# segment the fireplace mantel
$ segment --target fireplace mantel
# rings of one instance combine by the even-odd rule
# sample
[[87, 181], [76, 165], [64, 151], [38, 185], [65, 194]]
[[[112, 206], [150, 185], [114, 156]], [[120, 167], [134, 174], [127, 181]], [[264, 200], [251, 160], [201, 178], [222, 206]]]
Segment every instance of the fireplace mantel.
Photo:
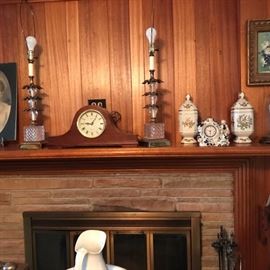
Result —
[[[181, 161], [188, 164], [191, 160], [194, 162], [199, 161], [199, 163], [206, 162], [224, 164], [225, 167], [228, 167], [228, 161], [235, 168], [235, 161], [246, 160], [257, 157], [270, 157], [270, 145], [252, 144], [254, 145], [244, 145], [225, 147], [208, 147], [186, 146], [155, 148], [144, 148], [140, 147], [128, 148], [84, 148], [62, 149], [21, 150], [16, 147], [9, 147], [0, 149], [0, 166], [1, 172], [15, 172], [14, 167], [17, 171], [30, 171], [41, 170], [52, 171], [66, 169], [64, 170], [103, 169], [136, 169], [160, 166], [166, 168], [178, 166], [173, 163]], [[194, 167], [194, 163], [191, 165]]]
[[114, 172], [130, 172], [141, 173], [145, 175], [152, 172], [159, 173], [176, 172], [176, 171], [200, 173], [205, 171], [210, 173], [227, 172], [232, 174], [234, 178], [234, 214], [236, 238], [241, 252], [243, 268], [247, 270], [262, 269], [257, 267], [261, 261], [266, 261], [267, 255], [262, 247], [258, 234], [259, 227], [257, 218], [258, 214], [258, 193], [262, 199], [266, 192], [263, 187], [270, 175], [270, 145], [265, 145], [254, 144], [250, 145], [246, 145], [223, 147], [210, 147], [184, 146], [157, 148], [144, 148], [140, 147], [128, 148], [96, 148], [21, 150], [14, 146], [0, 149], [0, 169], [1, 175], [43, 175], [58, 174], [69, 175]]

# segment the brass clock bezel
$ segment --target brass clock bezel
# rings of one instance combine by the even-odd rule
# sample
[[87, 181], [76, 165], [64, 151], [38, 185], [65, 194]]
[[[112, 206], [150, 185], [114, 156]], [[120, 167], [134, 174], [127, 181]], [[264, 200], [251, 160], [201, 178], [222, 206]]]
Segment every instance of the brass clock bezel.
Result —
[[[89, 108], [91, 109], [86, 109], [85, 111], [81, 112], [77, 119], [76, 123], [76, 127], [77, 127], [79, 133], [83, 136], [88, 139], [94, 139], [99, 137], [103, 134], [106, 129], [106, 124], [107, 126], [106, 120], [103, 114], [99, 111], [95, 109]], [[80, 122], [83, 116], [83, 115], [93, 112], [98, 115], [103, 119], [103, 123], [104, 123], [102, 131], [95, 136], [88, 136], [82, 132], [80, 125]]]

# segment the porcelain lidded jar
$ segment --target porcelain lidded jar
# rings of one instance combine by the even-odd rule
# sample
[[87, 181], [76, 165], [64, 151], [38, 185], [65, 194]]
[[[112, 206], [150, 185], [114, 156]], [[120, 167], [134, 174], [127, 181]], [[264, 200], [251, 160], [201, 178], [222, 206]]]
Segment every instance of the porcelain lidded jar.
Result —
[[250, 143], [252, 142], [250, 138], [249, 137], [254, 131], [254, 110], [250, 103], [247, 101], [243, 92], [241, 92], [237, 101], [232, 107], [231, 110], [231, 129], [232, 133], [236, 136], [234, 140], [235, 143]]
[[193, 103], [191, 100], [191, 96], [188, 94], [185, 99], [184, 103], [180, 106], [179, 111], [179, 130], [182, 137], [181, 143], [186, 144], [193, 144], [198, 142], [193, 138], [195, 137], [197, 133], [198, 119], [198, 112], [197, 108]]

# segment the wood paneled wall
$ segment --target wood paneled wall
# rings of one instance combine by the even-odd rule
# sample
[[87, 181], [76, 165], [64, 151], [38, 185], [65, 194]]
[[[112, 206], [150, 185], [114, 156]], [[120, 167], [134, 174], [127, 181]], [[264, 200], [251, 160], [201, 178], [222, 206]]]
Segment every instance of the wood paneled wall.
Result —
[[[36, 17], [36, 35], [39, 46], [37, 50], [38, 57], [38, 71], [37, 82], [43, 87], [44, 121], [46, 130], [49, 135], [60, 135], [69, 129], [74, 113], [91, 98], [106, 98], [108, 110], [120, 111], [122, 117], [120, 128], [143, 136], [143, 125], [147, 119], [147, 113], [143, 108], [147, 100], [142, 96], [145, 90], [142, 82], [149, 77], [148, 66], [148, 43], [144, 32], [152, 23], [152, 15], [154, 12], [154, 25], [157, 30], [156, 76], [164, 81], [160, 86], [161, 95], [159, 99], [161, 106], [159, 118], [166, 123], [166, 135], [175, 145], [180, 141], [178, 129], [178, 109], [184, 100], [186, 94], [190, 93], [199, 110], [201, 119], [212, 117], [217, 120], [226, 119], [229, 123], [230, 107], [235, 101], [243, 83], [245, 71], [240, 72], [239, 38], [243, 39], [245, 34], [239, 35], [239, 2], [234, 0], [93, 0], [68, 1], [42, 1], [30, 1]], [[0, 12], [0, 62], [16, 62], [18, 66], [19, 120], [19, 135], [22, 139], [22, 127], [28, 123], [28, 117], [23, 111], [26, 105], [23, 101], [25, 94], [22, 89], [23, 85], [28, 83], [26, 50], [20, 24], [20, 1], [2, 1]], [[267, 88], [262, 96], [260, 89], [248, 90], [247, 95], [258, 112], [261, 108]], [[31, 18], [24, 7], [22, 13], [22, 20], [26, 34], [33, 34]], [[261, 113], [257, 113], [256, 136], [265, 134], [265, 120]], [[241, 46], [246, 46], [242, 40]]]

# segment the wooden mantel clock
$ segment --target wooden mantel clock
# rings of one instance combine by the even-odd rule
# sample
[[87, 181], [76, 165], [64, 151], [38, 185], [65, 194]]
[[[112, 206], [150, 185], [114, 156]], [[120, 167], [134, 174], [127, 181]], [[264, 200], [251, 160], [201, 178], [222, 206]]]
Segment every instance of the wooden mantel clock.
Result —
[[83, 107], [77, 111], [74, 117], [70, 130], [64, 134], [59, 136], [49, 137], [46, 144], [49, 147], [69, 148], [76, 147], [110, 147], [112, 146], [121, 147], [138, 146], [138, 141], [136, 136], [122, 131], [117, 127], [115, 122], [111, 114], [105, 109], [99, 106], [88, 105], [88, 106]]

